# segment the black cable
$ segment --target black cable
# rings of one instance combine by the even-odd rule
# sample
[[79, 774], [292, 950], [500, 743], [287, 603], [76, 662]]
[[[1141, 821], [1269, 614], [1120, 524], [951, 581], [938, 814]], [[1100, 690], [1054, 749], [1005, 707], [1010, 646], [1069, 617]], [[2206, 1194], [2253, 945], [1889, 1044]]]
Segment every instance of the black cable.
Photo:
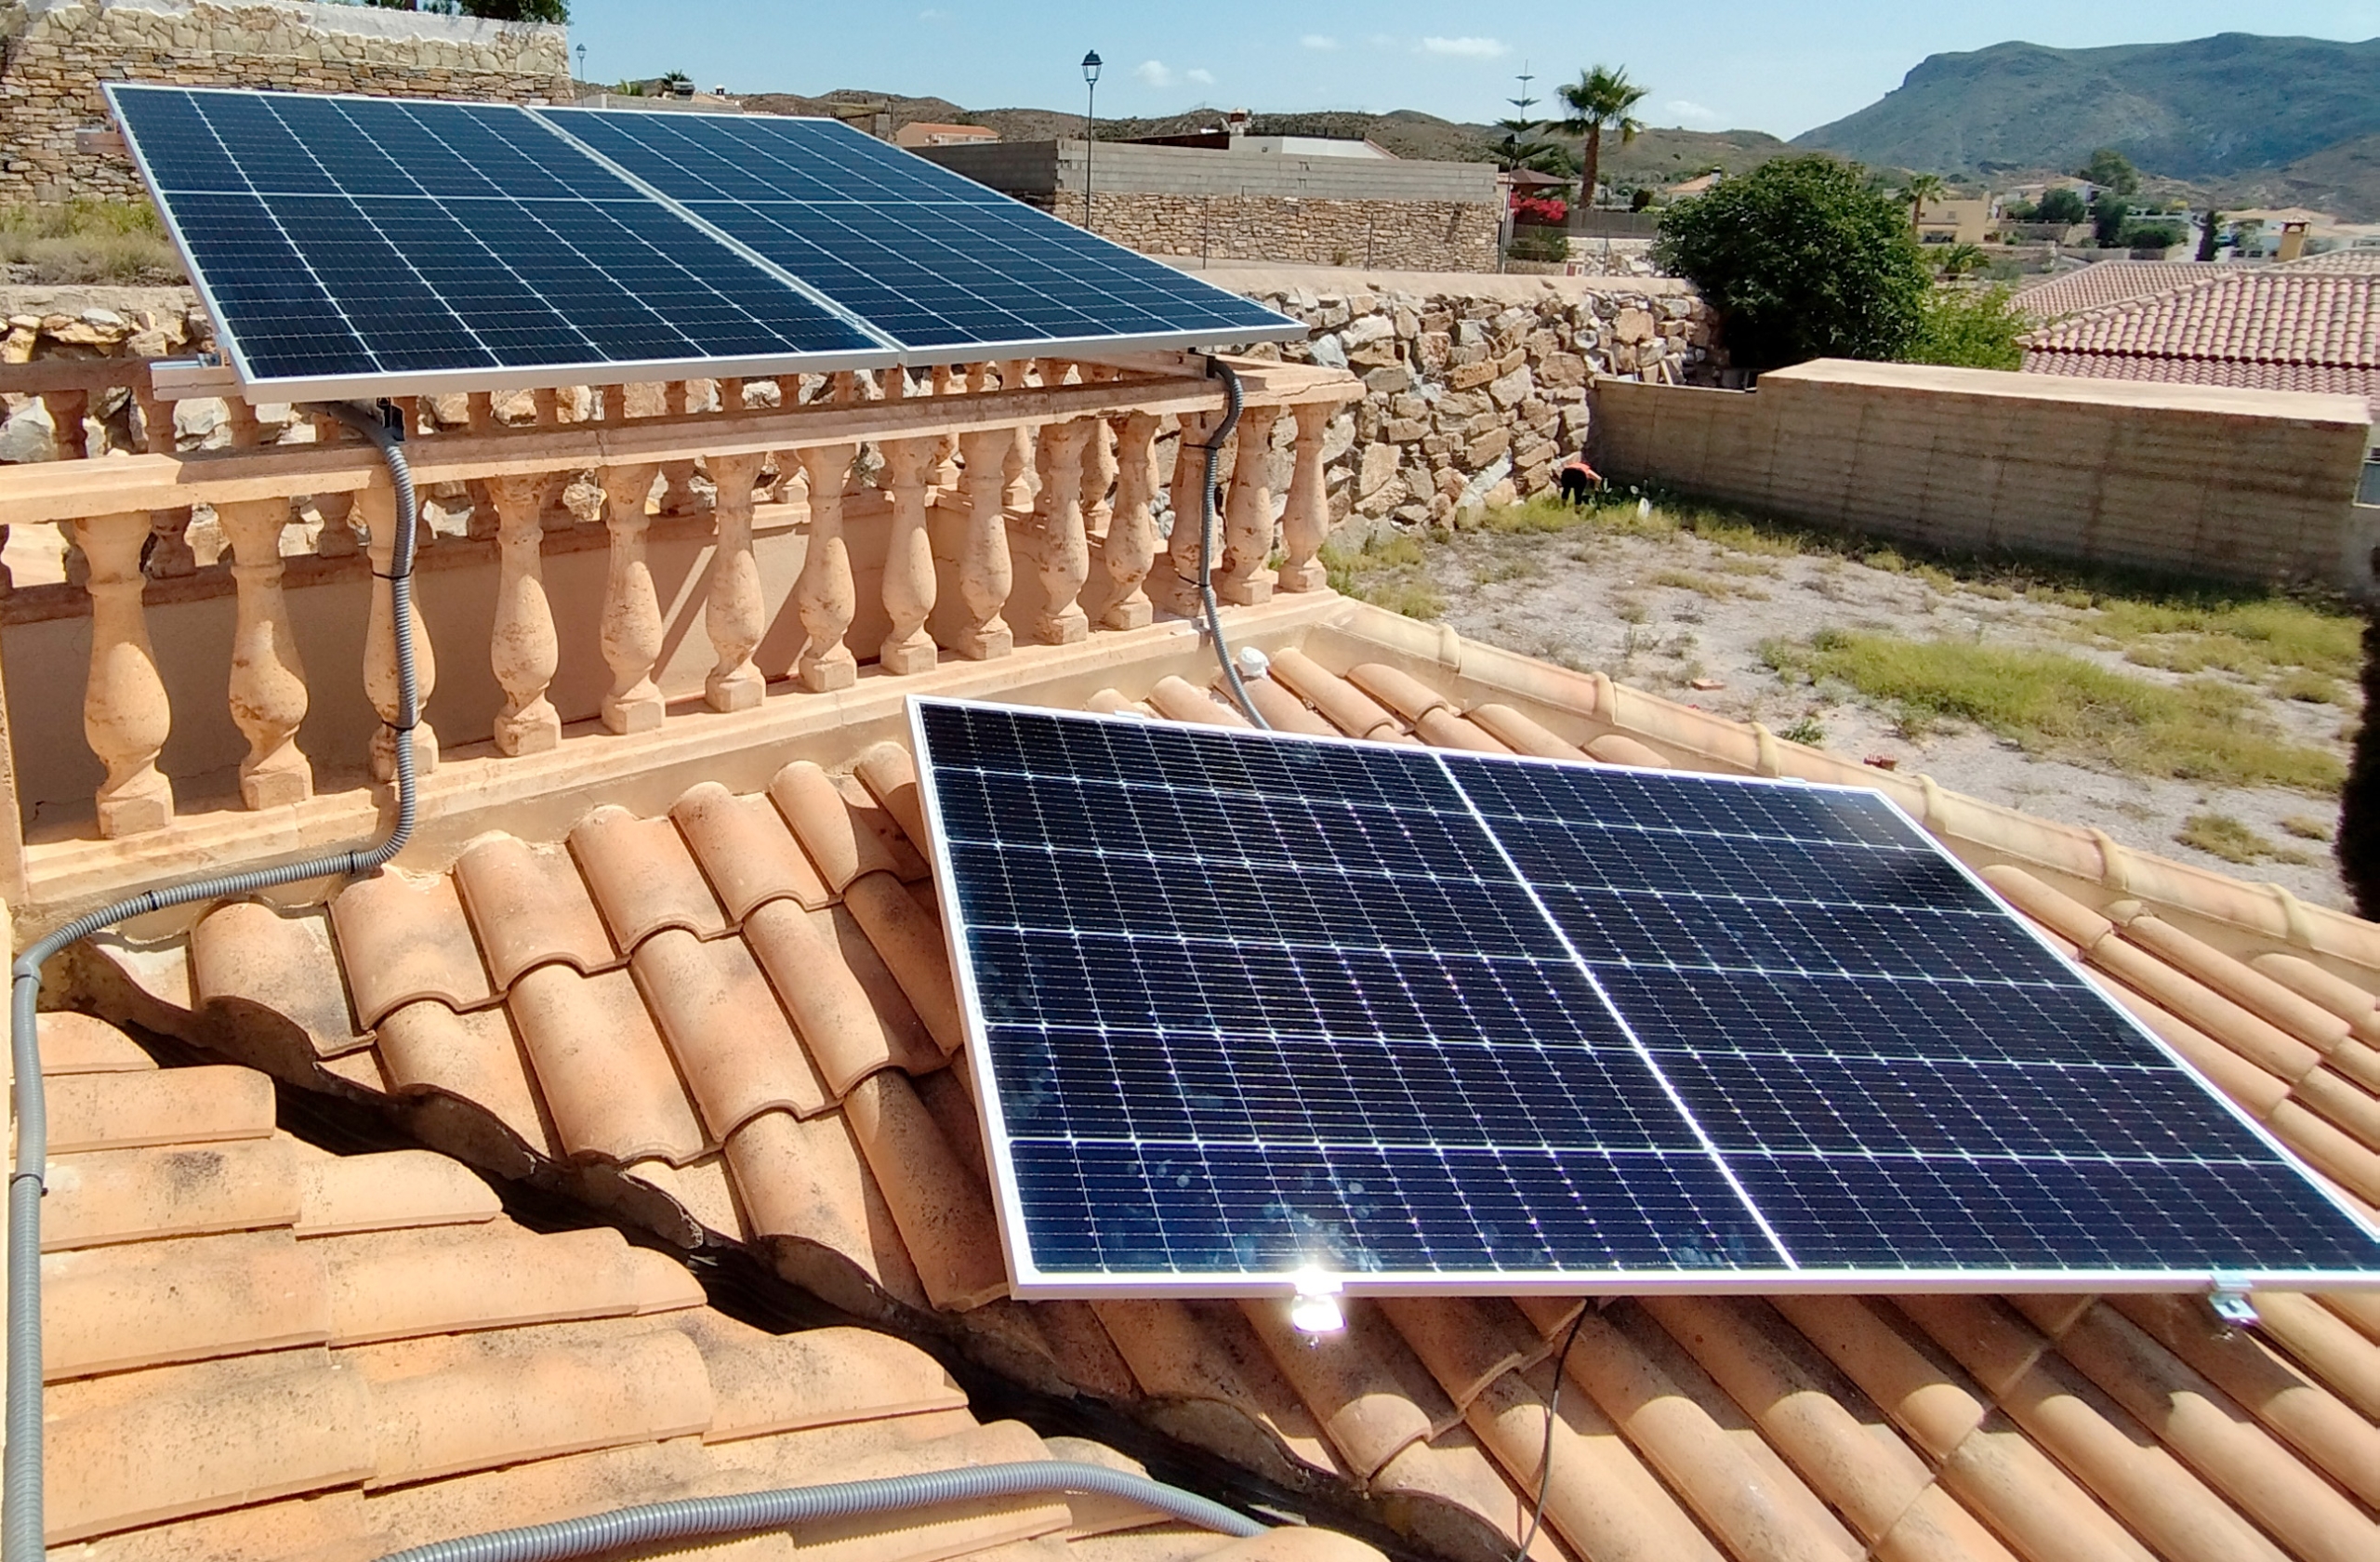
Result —
[[1558, 1414], [1567, 1361], [1592, 1303], [1582, 1300], [1554, 1361], [1554, 1384], [1547, 1402], [1544, 1438], [1536, 1492], [1528, 1522], [1514, 1554], [1515, 1562], [1526, 1562], [1539, 1532], [1549, 1489], [1554, 1446], [1554, 1430]]

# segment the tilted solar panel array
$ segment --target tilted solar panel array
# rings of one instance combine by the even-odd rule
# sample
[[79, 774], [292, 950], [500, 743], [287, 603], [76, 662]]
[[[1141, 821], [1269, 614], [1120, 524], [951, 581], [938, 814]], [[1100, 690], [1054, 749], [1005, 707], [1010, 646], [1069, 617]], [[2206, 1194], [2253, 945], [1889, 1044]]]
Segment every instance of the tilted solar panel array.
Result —
[[244, 384], [293, 398], [714, 375], [760, 375], [1104, 349], [1212, 345], [1302, 336], [1298, 324], [832, 122], [590, 111], [111, 84], [107, 95]]
[[2380, 1238], [2013, 917], [1877, 793], [1459, 755], [916, 700], [917, 740], [1015, 1278], [1025, 1293], [1214, 1291], [1316, 1267], [1363, 1288], [1568, 1289], [1603, 1277], [1676, 1286], [2113, 1286], [2214, 1277], [2380, 1277]]

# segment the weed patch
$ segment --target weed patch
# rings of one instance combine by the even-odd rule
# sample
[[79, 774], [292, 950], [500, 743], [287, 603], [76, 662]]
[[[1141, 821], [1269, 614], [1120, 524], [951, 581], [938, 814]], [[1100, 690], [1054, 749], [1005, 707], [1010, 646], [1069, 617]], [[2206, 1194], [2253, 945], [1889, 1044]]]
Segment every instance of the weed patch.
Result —
[[2028, 751], [2126, 772], [2237, 786], [2279, 785], [2320, 795], [2336, 791], [2344, 777], [2344, 764], [2334, 754], [2285, 740], [2246, 691], [2206, 680], [2172, 687], [2112, 671], [2076, 656], [2053, 651], [2007, 649], [1958, 641], [1920, 641], [1885, 633], [1828, 629], [1801, 642], [1768, 641], [1762, 647], [1763, 659], [1780, 675], [1807, 681], [1838, 680], [1866, 699], [1900, 710], [1973, 722]]
[[1768, 600], [1768, 592], [1714, 575], [1679, 569], [1664, 569], [1653, 573], [1648, 578], [1653, 586], [1683, 589], [1714, 600], [1723, 600], [1739, 596], [1753, 600]]
[[2302, 866], [2313, 860], [2306, 854], [2268, 841], [2235, 816], [2207, 811], [2188, 816], [2173, 839], [2230, 863], [2245, 866], [2267, 860]]
[[125, 285], [176, 285], [188, 279], [154, 208], [146, 201], [74, 200], [65, 203], [0, 206], [0, 261], [17, 269], [21, 282], [44, 285], [105, 284]]

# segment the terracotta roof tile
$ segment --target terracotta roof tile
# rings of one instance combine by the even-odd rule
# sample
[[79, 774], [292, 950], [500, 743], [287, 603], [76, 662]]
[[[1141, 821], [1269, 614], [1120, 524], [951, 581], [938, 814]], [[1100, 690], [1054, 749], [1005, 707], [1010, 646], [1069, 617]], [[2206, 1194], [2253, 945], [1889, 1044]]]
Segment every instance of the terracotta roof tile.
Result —
[[383, 1018], [377, 1034], [377, 1049], [391, 1089], [403, 1092], [439, 1092], [488, 1111], [522, 1144], [549, 1156], [565, 1154], [542, 1107], [526, 1053], [509, 1010], [500, 1007], [459, 1014], [440, 1000], [426, 999], [401, 1007]]
[[829, 890], [839, 896], [854, 879], [870, 872], [898, 872], [900, 866], [879, 832], [855, 812], [842, 791], [821, 767], [808, 761], [798, 761], [782, 769], [770, 784], [769, 793], [783, 819], [800, 842]]
[[754, 1234], [774, 1245], [789, 1246], [795, 1276], [838, 1302], [855, 1294], [853, 1285], [800, 1251], [817, 1250], [848, 1266], [887, 1295], [913, 1305], [926, 1305], [926, 1293], [897, 1227], [844, 1118], [840, 1113], [804, 1122], [787, 1113], [771, 1112], [751, 1119], [729, 1136], [724, 1156], [737, 1185]]
[[2089, 353], [2380, 369], [2380, 276], [2254, 268], [2072, 316], [2037, 332], [2028, 344], [2033, 351], [2053, 353]]
[[802, 1041], [828, 1089], [840, 1097], [867, 1075], [914, 1054], [915, 1047], [904, 1045], [904, 1026], [882, 1013], [868, 985], [852, 966], [851, 919], [833, 910], [805, 911], [796, 903], [777, 902], [763, 906], [747, 922], [743, 933], [761, 969], [790, 1012]]
[[331, 915], [358, 1020], [368, 1028], [405, 1003], [434, 998], [457, 1010], [477, 1006], [496, 996], [452, 876], [419, 877], [386, 867], [374, 876], [351, 883], [331, 901]]
[[870, 1076], [845, 1097], [843, 1115], [883, 1195], [930, 1300], [937, 1307], [965, 1309], [1007, 1293], [1008, 1278], [990, 1197], [979, 1169], [961, 1164], [903, 1073], [885, 1071]]
[[755, 908], [772, 899], [789, 896], [810, 910], [824, 907], [833, 898], [813, 867], [773, 807], [762, 798], [739, 798], [716, 783], [704, 783], [684, 794], [669, 811], [733, 921], [742, 922]]
[[36, 1022], [36, 1039], [45, 1077], [78, 1074], [154, 1071], [156, 1065], [149, 1055], [115, 1026], [95, 1017], [69, 1011], [40, 1013]]
[[83, 1151], [268, 1138], [273, 1130], [274, 1107], [271, 1080], [246, 1068], [213, 1066], [143, 1073], [88, 1074], [60, 1077], [47, 1086], [48, 1145], [53, 1156]]
[[509, 988], [519, 976], [543, 963], [563, 961], [590, 975], [616, 964], [619, 959], [570, 852], [559, 846], [534, 847], [507, 835], [491, 835], [470, 844], [457, 859], [453, 876], [497, 989]]
[[679, 927], [701, 938], [716, 937], [729, 926], [720, 906], [674, 823], [667, 816], [642, 820], [623, 809], [603, 806], [584, 818], [570, 831], [569, 844], [618, 947], [631, 952], [647, 936], [666, 927]]
[[861, 756], [853, 773], [910, 842], [920, 846], [927, 841], [914, 761], [907, 749], [896, 742], [879, 743]]
[[807, 1117], [826, 1108], [831, 1100], [747, 946], [741, 938], [721, 938], [705, 943], [681, 929], [658, 932], [640, 946], [630, 964], [636, 982], [716, 1143], [760, 1111], [783, 1108]]
[[657, 1028], [627, 970], [587, 978], [569, 966], [543, 965], [516, 983], [508, 1004], [535, 1069], [537, 1083], [567, 1154], [622, 1162], [654, 1157], [680, 1165], [702, 1153], [708, 1143]]
[[329, 921], [320, 909], [286, 915], [256, 903], [234, 903], [215, 910], [191, 940], [191, 969], [196, 995], [203, 1003], [245, 1002], [283, 1016], [304, 1032], [320, 1056], [337, 1057], [370, 1044], [370, 1037], [357, 1028], [331, 941]]
[[[1017, 1424], [977, 1426], [942, 1368], [912, 1345], [853, 1329], [775, 1337], [712, 1313], [685, 1268], [603, 1229], [536, 1236], [501, 1218], [487, 1185], [449, 1160], [416, 1150], [343, 1159], [278, 1134], [222, 1142], [222, 1083], [245, 1069], [131, 1069], [130, 1043], [103, 1044], [87, 1023], [52, 1026], [63, 1068], [101, 1058], [119, 1072], [56, 1075], [51, 1088], [141, 1089], [178, 1079], [205, 1089], [141, 1096], [145, 1123], [161, 1130], [177, 1102], [192, 1139], [143, 1149], [61, 1154], [54, 1160], [51, 1234], [86, 1246], [45, 1257], [48, 1541], [83, 1562], [266, 1562], [373, 1557], [425, 1542], [674, 1497], [1051, 1454]], [[800, 1555], [932, 1561], [1047, 1538], [1060, 1562], [1074, 1516], [1064, 1502], [1041, 1497], [963, 1505], [927, 1516], [863, 1518], [803, 1532]], [[782, 1533], [684, 1548], [705, 1555], [792, 1556], [798, 1548]], [[1155, 1516], [1124, 1508], [1104, 1514], [1103, 1524], [1146, 1525]]]

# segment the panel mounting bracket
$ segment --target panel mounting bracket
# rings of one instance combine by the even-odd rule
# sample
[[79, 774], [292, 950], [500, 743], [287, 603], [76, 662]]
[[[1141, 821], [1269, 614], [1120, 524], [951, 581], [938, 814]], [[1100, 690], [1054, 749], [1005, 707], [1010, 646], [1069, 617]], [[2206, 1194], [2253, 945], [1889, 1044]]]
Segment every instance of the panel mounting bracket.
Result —
[[202, 397], [228, 397], [241, 394], [238, 375], [214, 353], [205, 353], [192, 359], [157, 360], [151, 364], [151, 380], [155, 394], [162, 402]]
[[2229, 1330], [2254, 1328], [2260, 1323], [2260, 1317], [2252, 1298], [2252, 1286], [2243, 1276], [2217, 1274], [2209, 1294], [2209, 1304], [2220, 1321]]

